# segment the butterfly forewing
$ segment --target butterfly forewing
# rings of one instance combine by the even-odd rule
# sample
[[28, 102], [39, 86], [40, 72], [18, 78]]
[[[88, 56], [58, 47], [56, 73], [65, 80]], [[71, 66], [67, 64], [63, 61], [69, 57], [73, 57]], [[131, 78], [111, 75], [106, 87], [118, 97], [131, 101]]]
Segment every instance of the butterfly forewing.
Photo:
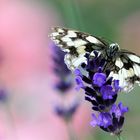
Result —
[[55, 27], [54, 29], [53, 27], [53, 32], [51, 34], [51, 38], [55, 43], [57, 45], [65, 52], [69, 53], [65, 55], [65, 62], [67, 65], [69, 69], [74, 70], [74, 68], [78, 67], [82, 62], [84, 62], [86, 63], [87, 58], [85, 57], [85, 53], [89, 53], [93, 51], [93, 50], [97, 50], [100, 51], [104, 50], [107, 45], [105, 42], [98, 38], [88, 34], [84, 33], [69, 29], [57, 27]]

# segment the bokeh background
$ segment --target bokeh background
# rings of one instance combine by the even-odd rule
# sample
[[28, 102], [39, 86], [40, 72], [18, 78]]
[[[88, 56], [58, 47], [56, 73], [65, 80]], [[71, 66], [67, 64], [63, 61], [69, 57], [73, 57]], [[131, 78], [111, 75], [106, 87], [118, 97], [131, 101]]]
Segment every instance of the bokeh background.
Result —
[[[73, 84], [68, 91], [61, 93], [55, 86], [58, 82], [59, 77], [54, 70], [54, 66], [55, 64], [53, 58], [56, 54], [55, 50], [52, 48], [53, 44], [48, 36], [51, 31], [51, 27], [56, 26], [60, 26], [74, 29], [90, 33], [118, 43], [120, 47], [140, 54], [140, 4], [139, 0], [132, 1], [128, 0], [119, 1], [113, 0], [31, 0], [0, 0], [0, 84], [0, 140], [66, 140], [70, 140], [69, 133], [69, 126], [78, 139], [76, 140], [115, 140], [116, 138], [102, 131], [98, 128], [92, 128], [89, 123], [91, 119], [91, 114], [92, 112], [90, 104], [84, 101], [83, 91], [75, 91], [74, 80], [72, 79]], [[125, 140], [134, 140], [139, 139], [140, 113], [140, 96], [140, 87], [135, 87], [135, 89], [128, 94], [120, 94], [118, 101], [122, 101], [125, 106], [129, 106], [129, 113], [127, 113], [122, 135]], [[56, 113], [55, 106], [59, 104], [69, 107], [73, 100], [78, 100], [78, 107], [71, 117], [70, 124], [62, 117]]]

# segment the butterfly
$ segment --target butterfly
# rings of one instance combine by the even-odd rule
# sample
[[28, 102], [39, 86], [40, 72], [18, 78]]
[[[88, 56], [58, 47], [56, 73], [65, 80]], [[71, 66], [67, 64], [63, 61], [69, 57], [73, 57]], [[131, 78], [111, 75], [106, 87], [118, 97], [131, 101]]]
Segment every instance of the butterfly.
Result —
[[85, 55], [86, 53], [93, 54], [93, 51], [96, 51], [101, 54], [106, 58], [107, 62], [107, 66], [110, 71], [111, 71], [109, 76], [119, 80], [119, 84], [122, 90], [123, 91], [128, 92], [132, 89], [133, 89], [135, 83], [136, 83], [140, 84], [140, 56], [139, 56], [132, 52], [126, 50], [120, 49], [119, 45], [116, 43], [109, 43], [103, 39], [99, 37], [94, 36], [87, 33], [85, 33], [78, 31], [59, 27], [55, 27], [52, 29], [53, 31], [50, 36], [51, 38], [57, 46], [61, 48], [62, 51], [66, 52], [65, 58], [65, 62], [68, 68], [73, 71], [74, 69], [79, 67], [82, 63], [87, 63], [87, 59]]

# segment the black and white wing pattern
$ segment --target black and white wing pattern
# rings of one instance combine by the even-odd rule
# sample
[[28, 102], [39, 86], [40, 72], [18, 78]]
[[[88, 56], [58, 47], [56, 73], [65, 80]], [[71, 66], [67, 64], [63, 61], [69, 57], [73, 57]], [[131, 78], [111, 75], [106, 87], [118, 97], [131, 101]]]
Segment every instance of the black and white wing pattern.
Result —
[[59, 27], [55, 27], [54, 29], [53, 27], [53, 31], [50, 36], [51, 36], [51, 38], [55, 43], [58, 46], [65, 52], [66, 52], [65, 58], [65, 62], [70, 70], [73, 70], [78, 67], [81, 63], [85, 62], [86, 63], [87, 61], [87, 57], [86, 59], [85, 54], [89, 52], [90, 54], [93, 50], [100, 51], [98, 52], [105, 50], [105, 49], [108, 44], [104, 41], [99, 38], [96, 37], [88, 34], [86, 33], [81, 32], [69, 29]]
[[[110, 44], [100, 38], [93, 36], [89, 34], [69, 29], [59, 27], [55, 27], [50, 35], [52, 40], [54, 41], [57, 46], [61, 48], [64, 52], [66, 52], [65, 59], [65, 63], [66, 63], [68, 68], [73, 71], [77, 67], [84, 62], [85, 63], [87, 63], [87, 59], [85, 56], [86, 53], [89, 53], [91, 55], [94, 50], [95, 50], [104, 56], [107, 62], [106, 63], [106, 68], [110, 70], [110, 74], [109, 77], [112, 77], [119, 80], [119, 84], [122, 90], [123, 91], [128, 92], [132, 89], [133, 89], [135, 83], [136, 83], [140, 84], [140, 56], [139, 56], [132, 52], [130, 52], [126, 50], [120, 50], [118, 45], [115, 43]], [[113, 50], [113, 46], [115, 46], [118, 50], [115, 51], [115, 55], [112, 55]]]
[[130, 52], [126, 50], [120, 50], [119, 55], [115, 58], [114, 69], [111, 71], [110, 76], [111, 76], [115, 79], [118, 79], [119, 80], [119, 84], [122, 89], [122, 91], [127, 92], [131, 91], [133, 88], [135, 83], [138, 83], [140, 86], [140, 56], [139, 56], [132, 52]]

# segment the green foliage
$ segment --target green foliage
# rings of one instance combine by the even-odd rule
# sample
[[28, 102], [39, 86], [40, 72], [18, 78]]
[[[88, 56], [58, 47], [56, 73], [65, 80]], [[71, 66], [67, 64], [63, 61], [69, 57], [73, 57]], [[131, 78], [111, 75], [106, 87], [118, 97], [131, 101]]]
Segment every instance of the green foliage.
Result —
[[76, 29], [100, 36], [106, 37], [112, 40], [116, 37], [116, 28], [121, 21], [126, 17], [136, 11], [140, 9], [140, 1], [136, 0], [132, 1], [128, 0], [119, 1], [113, 0], [104, 0], [106, 1], [100, 0], [53, 0], [49, 0], [57, 9], [60, 13], [65, 26], [71, 28]]

